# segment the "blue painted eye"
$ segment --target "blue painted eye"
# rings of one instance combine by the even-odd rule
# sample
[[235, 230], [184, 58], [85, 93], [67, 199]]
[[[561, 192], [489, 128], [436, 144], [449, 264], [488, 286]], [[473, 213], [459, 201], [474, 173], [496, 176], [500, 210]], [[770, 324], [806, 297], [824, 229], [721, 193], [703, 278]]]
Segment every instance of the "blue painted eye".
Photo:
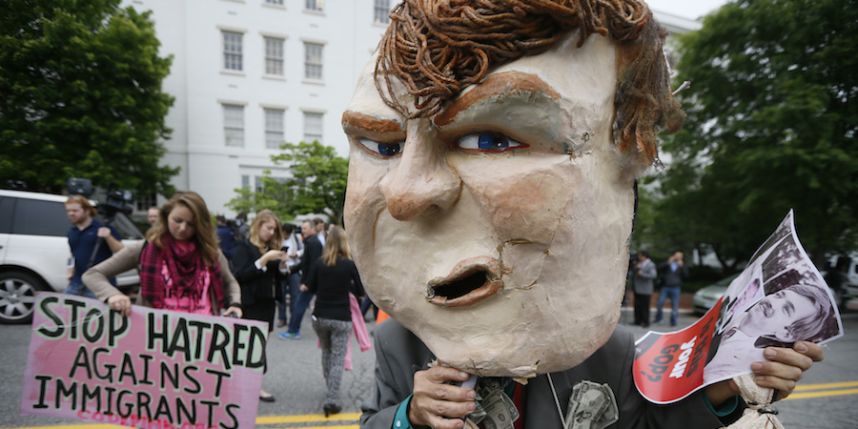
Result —
[[490, 152], [503, 152], [512, 149], [528, 147], [526, 145], [511, 139], [504, 135], [499, 133], [487, 132], [481, 132], [467, 135], [458, 139], [458, 147], [462, 149], [483, 151]]
[[395, 156], [401, 153], [404, 142], [392, 143], [383, 143], [368, 139], [360, 139], [359, 141], [362, 146], [373, 152], [377, 153], [383, 157], [387, 158]]

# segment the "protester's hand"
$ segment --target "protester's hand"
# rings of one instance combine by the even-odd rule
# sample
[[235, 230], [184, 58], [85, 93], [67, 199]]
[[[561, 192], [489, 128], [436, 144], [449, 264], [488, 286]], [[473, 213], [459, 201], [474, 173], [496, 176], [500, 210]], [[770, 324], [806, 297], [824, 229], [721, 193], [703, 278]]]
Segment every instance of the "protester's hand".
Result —
[[823, 349], [817, 344], [811, 342], [799, 341], [791, 348], [768, 347], [763, 351], [766, 361], [753, 363], [751, 368], [755, 377], [755, 381], [758, 386], [775, 389], [777, 392], [776, 399], [783, 399], [789, 396], [804, 373], [816, 362], [822, 361], [824, 357]]
[[[805, 371], [809, 369], [813, 363], [822, 361], [824, 357], [823, 349], [817, 344], [799, 340], [792, 349], [788, 348], [769, 347], [764, 350], [765, 362], [755, 362], [750, 366], [757, 385], [766, 388], [776, 389], [776, 400], [784, 399], [790, 395]], [[738, 387], [733, 380], [726, 380], [711, 385], [706, 388], [706, 394], [712, 404], [718, 406], [729, 398], [740, 394]]]
[[70, 281], [74, 275], [74, 267], [70, 267], [68, 268], [67, 269], [67, 277]]
[[106, 238], [111, 235], [111, 231], [109, 228], [105, 227], [100, 227], [97, 231], [97, 236], [101, 238]]
[[242, 318], [243, 313], [242, 312], [241, 308], [237, 306], [230, 306], [224, 311], [223, 316], [225, 317], [229, 317]]
[[127, 317], [131, 315], [131, 301], [129, 297], [123, 294], [117, 294], [108, 298], [107, 303], [110, 309], [118, 312]]
[[435, 429], [456, 429], [463, 428], [464, 424], [462, 418], [474, 411], [476, 394], [473, 389], [448, 384], [448, 382], [464, 382], [470, 377], [467, 373], [451, 368], [436, 365], [430, 369], [416, 372], [414, 376], [414, 388], [408, 414], [409, 420], [413, 426], [429, 426]]
[[309, 289], [305, 284], [301, 284], [299, 288], [300, 291], [303, 292], [308, 292], [309, 290]]

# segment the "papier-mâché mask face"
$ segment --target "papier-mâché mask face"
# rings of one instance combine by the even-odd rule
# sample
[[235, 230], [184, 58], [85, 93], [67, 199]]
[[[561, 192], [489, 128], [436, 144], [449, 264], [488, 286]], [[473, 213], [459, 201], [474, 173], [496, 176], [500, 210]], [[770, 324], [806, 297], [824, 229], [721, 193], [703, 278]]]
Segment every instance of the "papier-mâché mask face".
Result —
[[618, 55], [615, 45], [603, 36], [592, 35], [578, 48], [574, 31], [546, 52], [522, 58], [494, 69], [481, 84], [470, 86], [432, 117], [406, 119], [383, 102], [373, 81], [371, 65], [363, 72], [343, 123], [352, 145], [345, 215], [355, 261], [372, 300], [422, 339], [441, 362], [474, 374], [523, 377], [570, 368], [584, 360], [605, 342], [616, 326], [628, 260], [627, 240], [630, 234], [633, 206], [632, 176], [623, 171], [623, 156], [611, 141]]

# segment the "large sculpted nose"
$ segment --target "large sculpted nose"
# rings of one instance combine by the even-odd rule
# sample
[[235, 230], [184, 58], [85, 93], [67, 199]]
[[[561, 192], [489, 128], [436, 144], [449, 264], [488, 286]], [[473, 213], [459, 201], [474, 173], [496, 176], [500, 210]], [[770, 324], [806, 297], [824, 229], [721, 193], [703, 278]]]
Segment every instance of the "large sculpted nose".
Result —
[[380, 182], [380, 189], [385, 198], [388, 211], [396, 219], [402, 221], [412, 220], [424, 213], [433, 209], [447, 210], [457, 202], [461, 187], [461, 179], [448, 165], [444, 156], [446, 149], [445, 145], [437, 141], [427, 119], [419, 119], [408, 125], [407, 136], [400, 161]]

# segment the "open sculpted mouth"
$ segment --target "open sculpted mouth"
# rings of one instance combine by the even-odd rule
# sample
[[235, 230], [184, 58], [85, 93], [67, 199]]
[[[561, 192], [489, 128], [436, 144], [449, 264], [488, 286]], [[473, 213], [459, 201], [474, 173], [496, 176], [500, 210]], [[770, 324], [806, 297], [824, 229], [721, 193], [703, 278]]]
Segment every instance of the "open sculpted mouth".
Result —
[[458, 263], [447, 276], [433, 279], [428, 282], [427, 289], [427, 300], [434, 304], [449, 307], [459, 307], [472, 305], [493, 295], [503, 287], [503, 282], [500, 278], [500, 264], [496, 259], [489, 257], [468, 258]]

